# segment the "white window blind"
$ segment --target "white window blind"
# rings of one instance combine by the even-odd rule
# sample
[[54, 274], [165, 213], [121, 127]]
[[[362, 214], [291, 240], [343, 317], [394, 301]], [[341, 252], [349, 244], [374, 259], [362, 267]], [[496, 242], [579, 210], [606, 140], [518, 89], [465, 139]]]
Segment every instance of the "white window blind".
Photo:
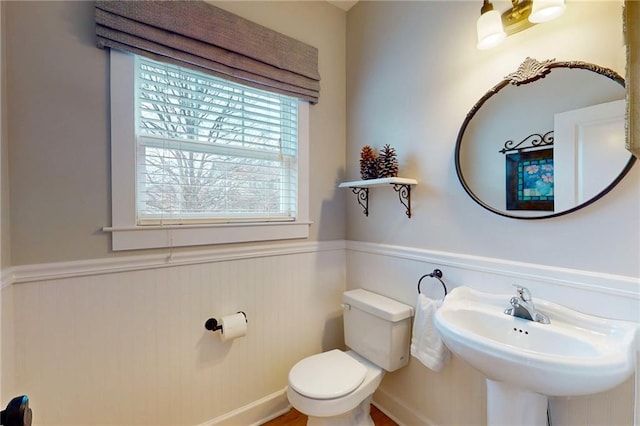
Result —
[[297, 187], [298, 103], [297, 99], [248, 87], [176, 66], [157, 62], [137, 56], [135, 65], [136, 73], [136, 153], [137, 225], [244, 222], [295, 221], [297, 208]]

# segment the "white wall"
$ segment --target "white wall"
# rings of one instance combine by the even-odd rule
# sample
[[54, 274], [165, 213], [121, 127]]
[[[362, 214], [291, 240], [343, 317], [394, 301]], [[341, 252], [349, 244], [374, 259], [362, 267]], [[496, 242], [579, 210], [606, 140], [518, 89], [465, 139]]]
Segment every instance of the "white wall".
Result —
[[[354, 199], [348, 207], [348, 239], [353, 241], [347, 254], [348, 286], [368, 288], [409, 303], [415, 299], [417, 278], [440, 266], [451, 286], [468, 285], [487, 291], [509, 293], [514, 282], [530, 286], [533, 296], [565, 304], [588, 313], [636, 321], [640, 320], [640, 176], [637, 164], [615, 189], [590, 207], [560, 218], [530, 221], [509, 219], [487, 212], [468, 197], [456, 177], [453, 152], [458, 131], [468, 111], [489, 90], [528, 57], [539, 59], [579, 60], [609, 67], [624, 76], [625, 66], [620, 1], [569, 2], [562, 18], [510, 37], [502, 46], [490, 51], [476, 50], [475, 22], [479, 14], [480, 2], [437, 2], [360, 2], [349, 11], [347, 29], [347, 115], [347, 159], [349, 180], [357, 180], [359, 151], [364, 144], [380, 147], [387, 142], [398, 149], [401, 176], [419, 180], [412, 192], [413, 217], [407, 220], [394, 192], [376, 188], [370, 192], [369, 217], [365, 217]], [[412, 360], [408, 368], [386, 376], [375, 399], [405, 424], [486, 424], [484, 377], [456, 358], [442, 373], [434, 373]], [[618, 426], [634, 424], [634, 405], [639, 406], [632, 379], [612, 391], [592, 397], [552, 400], [553, 425], [585, 424]], [[504, 9], [508, 2], [493, 2], [498, 9]]]
[[[13, 376], [14, 387], [4, 390], [8, 395], [28, 393], [34, 413], [34, 425], [155, 425], [252, 424], [288, 407], [284, 391], [289, 370], [295, 362], [309, 355], [342, 346], [341, 296], [345, 281], [344, 242], [325, 242], [266, 246], [244, 249], [218, 249], [181, 254], [170, 261], [160, 255], [63, 263], [13, 268], [14, 283], [2, 299], [13, 298], [13, 329], [2, 338], [12, 344], [16, 355], [13, 367], [2, 372]], [[204, 329], [207, 318], [231, 314], [241, 310], [247, 314], [248, 335], [229, 342], [222, 342], [218, 335]], [[228, 416], [243, 408], [236, 418]]]
[[503, 45], [491, 51], [476, 50], [475, 22], [479, 14], [478, 2], [457, 1], [453, 2], [364, 2], [357, 3], [348, 13], [348, 59], [347, 76], [348, 98], [347, 162], [348, 180], [358, 179], [358, 161], [360, 148], [366, 144], [380, 147], [387, 142], [397, 148], [401, 176], [416, 178], [419, 182], [412, 192], [413, 219], [405, 218], [393, 192], [375, 188], [370, 198], [369, 217], [365, 218], [353, 198], [348, 205], [348, 239], [433, 249], [638, 277], [640, 269], [640, 168], [636, 165], [622, 183], [597, 203], [573, 214], [555, 219], [531, 221], [505, 219], [480, 208], [464, 191], [455, 173], [454, 150], [458, 130], [470, 108], [492, 87], [510, 73], [528, 56], [538, 59], [580, 60], [611, 68], [624, 75], [625, 58], [622, 38], [621, 1], [568, 2], [565, 14], [559, 19], [509, 37]]
[[[445, 276], [454, 286], [479, 281], [479, 288], [499, 290], [520, 276], [493, 268], [478, 268], [473, 259], [484, 257], [504, 267], [528, 261], [537, 273], [526, 275], [535, 296], [567, 303], [591, 313], [633, 315], [638, 293], [640, 188], [637, 166], [613, 192], [591, 207], [562, 218], [532, 222], [508, 220], [486, 212], [467, 197], [456, 179], [452, 155], [457, 131], [470, 107], [492, 86], [526, 57], [577, 59], [624, 71], [620, 2], [569, 2], [564, 18], [511, 37], [497, 50], [482, 53], [475, 49], [474, 23], [479, 11], [478, 2], [361, 2], [347, 14], [323, 2], [215, 2], [228, 10], [319, 47], [322, 95], [311, 113], [312, 239], [320, 242], [177, 251], [175, 264], [165, 265], [167, 252], [112, 256], [107, 237], [98, 231], [109, 218], [106, 52], [94, 48], [91, 2], [12, 2], [2, 4], [10, 31], [6, 53], [11, 57], [9, 94], [10, 206], [3, 200], [3, 213], [10, 207], [11, 261], [3, 265], [6, 286], [2, 292], [2, 400], [22, 392], [30, 394], [36, 424], [230, 424], [247, 424], [270, 415], [286, 404], [282, 394], [288, 368], [302, 356], [342, 344], [339, 302], [344, 286], [371, 288], [410, 304], [419, 275], [446, 264]], [[416, 363], [386, 377], [377, 400], [406, 423], [484, 425], [485, 396], [482, 375], [455, 358], [442, 374], [433, 374]], [[365, 218], [350, 191], [335, 189], [337, 182], [358, 179], [358, 153], [363, 144], [382, 146], [386, 142], [398, 148], [402, 174], [420, 180], [412, 193], [413, 218], [407, 220], [394, 192], [372, 188], [369, 218]], [[553, 402], [555, 424], [632, 425], [633, 391], [627, 383], [609, 393], [584, 400]], [[249, 315], [250, 335], [224, 345], [202, 329], [205, 318], [244, 308]], [[46, 120], [57, 125], [33, 126], [32, 116], [40, 117], [56, 99], [58, 88], [71, 94]], [[604, 298], [586, 290], [600, 278], [606, 280]], [[76, 152], [87, 162], [79, 168], [68, 167], [69, 152]], [[72, 63], [91, 70], [96, 79], [79, 77]], [[554, 274], [566, 277], [575, 286], [560, 285]], [[346, 253], [341, 242], [347, 232], [352, 241]], [[31, 156], [39, 156], [38, 167], [29, 170]]]
[[[9, 203], [3, 206], [13, 215], [10, 223], [11, 241], [5, 249], [11, 252], [11, 266], [119, 256], [111, 251], [110, 233], [102, 232], [102, 227], [111, 226], [109, 103], [109, 51], [96, 48], [93, 1], [5, 2], [6, 25], [3, 36], [6, 40], [8, 116]], [[345, 165], [345, 46], [346, 16], [344, 12], [325, 2], [215, 2], [221, 7], [318, 48], [321, 83], [320, 103], [310, 108], [310, 219], [314, 222], [310, 230], [311, 240], [332, 240], [345, 238], [344, 195], [334, 190]]]
[[[638, 293], [640, 289], [637, 279], [621, 276], [591, 273], [583, 271], [514, 262], [490, 258], [374, 243], [347, 242], [347, 280], [349, 288], [365, 288], [412, 305], [415, 301], [418, 279], [436, 268], [442, 269], [448, 290], [464, 285], [483, 291], [504, 294], [506, 308], [515, 283], [528, 287], [536, 298], [551, 300], [573, 309], [604, 317], [635, 321], [640, 317]], [[403, 424], [448, 425], [486, 425], [486, 393], [484, 375], [454, 356], [452, 362], [439, 373], [432, 372], [412, 357], [408, 367], [386, 375], [374, 399], [384, 409], [390, 413]], [[552, 425], [557, 426], [594, 425], [601, 426], [630, 426], [634, 424], [634, 376], [616, 388], [599, 394], [580, 397], [551, 399]], [[421, 290], [431, 298], [440, 298], [444, 295], [440, 282], [426, 277], [421, 284]]]
[[[23, 392], [29, 395], [36, 425], [102, 425], [248, 424], [266, 418], [287, 405], [283, 392], [289, 367], [303, 356], [342, 345], [340, 295], [345, 288], [344, 238], [346, 234], [345, 195], [335, 189], [345, 168], [346, 98], [346, 13], [326, 2], [214, 2], [221, 7], [319, 48], [320, 102], [310, 108], [310, 215], [313, 222], [309, 241], [173, 250], [173, 263], [167, 264], [168, 250], [111, 253], [109, 235], [100, 230], [110, 224], [109, 98], [108, 51], [96, 49], [93, 1], [36, 1], [32, 2], [3, 2], [2, 51], [6, 58], [6, 91], [2, 91], [7, 117], [2, 142], [1, 256], [2, 262], [2, 390], [0, 404]], [[244, 338], [224, 344], [203, 329], [205, 319], [244, 309], [249, 316], [250, 334]]]

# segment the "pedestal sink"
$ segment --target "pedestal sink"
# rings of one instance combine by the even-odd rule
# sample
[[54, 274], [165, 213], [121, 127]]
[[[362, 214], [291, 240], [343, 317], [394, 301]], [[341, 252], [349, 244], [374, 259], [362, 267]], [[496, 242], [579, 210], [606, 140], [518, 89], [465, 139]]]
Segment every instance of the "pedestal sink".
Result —
[[576, 396], [606, 391], [624, 382], [635, 371], [637, 345], [636, 340], [638, 325], [632, 322], [613, 320], [587, 315], [550, 302], [534, 298], [536, 308], [550, 318], [550, 324], [543, 324], [504, 314], [512, 295], [483, 293], [467, 287], [458, 287], [449, 294], [435, 316], [435, 324], [444, 342], [451, 351], [487, 376], [487, 426], [508, 425], [547, 426], [547, 396]]

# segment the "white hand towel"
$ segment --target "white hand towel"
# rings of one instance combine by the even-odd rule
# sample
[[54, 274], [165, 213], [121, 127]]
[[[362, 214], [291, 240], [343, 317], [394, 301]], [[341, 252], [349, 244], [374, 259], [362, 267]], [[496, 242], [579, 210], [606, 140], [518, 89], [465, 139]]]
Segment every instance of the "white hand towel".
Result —
[[427, 367], [434, 371], [439, 371], [450, 361], [450, 353], [441, 338], [434, 324], [434, 317], [437, 310], [442, 304], [443, 300], [435, 300], [428, 298], [423, 294], [419, 294], [418, 297], [414, 319], [411, 347], [411, 355], [418, 359]]

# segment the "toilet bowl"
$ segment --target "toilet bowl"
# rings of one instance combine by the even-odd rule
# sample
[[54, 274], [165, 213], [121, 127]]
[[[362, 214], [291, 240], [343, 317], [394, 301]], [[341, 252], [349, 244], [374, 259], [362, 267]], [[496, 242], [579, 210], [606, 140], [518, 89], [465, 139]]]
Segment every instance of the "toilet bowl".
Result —
[[[290, 371], [287, 395], [292, 406], [309, 417], [308, 425], [374, 425], [370, 421], [369, 410], [371, 398], [381, 382], [385, 371], [352, 351], [333, 350], [300, 360]], [[318, 380], [308, 380], [311, 375], [315, 376]]]
[[292, 406], [302, 413], [308, 416], [307, 426], [374, 426], [370, 413], [370, 404], [374, 393], [382, 381], [385, 371], [393, 371], [406, 365], [409, 358], [409, 348], [412, 311], [411, 307], [377, 294], [360, 289], [345, 292], [343, 296], [344, 310], [345, 343], [352, 350], [344, 351], [336, 349], [308, 357], [295, 364], [290, 371], [288, 379], [287, 396]]

